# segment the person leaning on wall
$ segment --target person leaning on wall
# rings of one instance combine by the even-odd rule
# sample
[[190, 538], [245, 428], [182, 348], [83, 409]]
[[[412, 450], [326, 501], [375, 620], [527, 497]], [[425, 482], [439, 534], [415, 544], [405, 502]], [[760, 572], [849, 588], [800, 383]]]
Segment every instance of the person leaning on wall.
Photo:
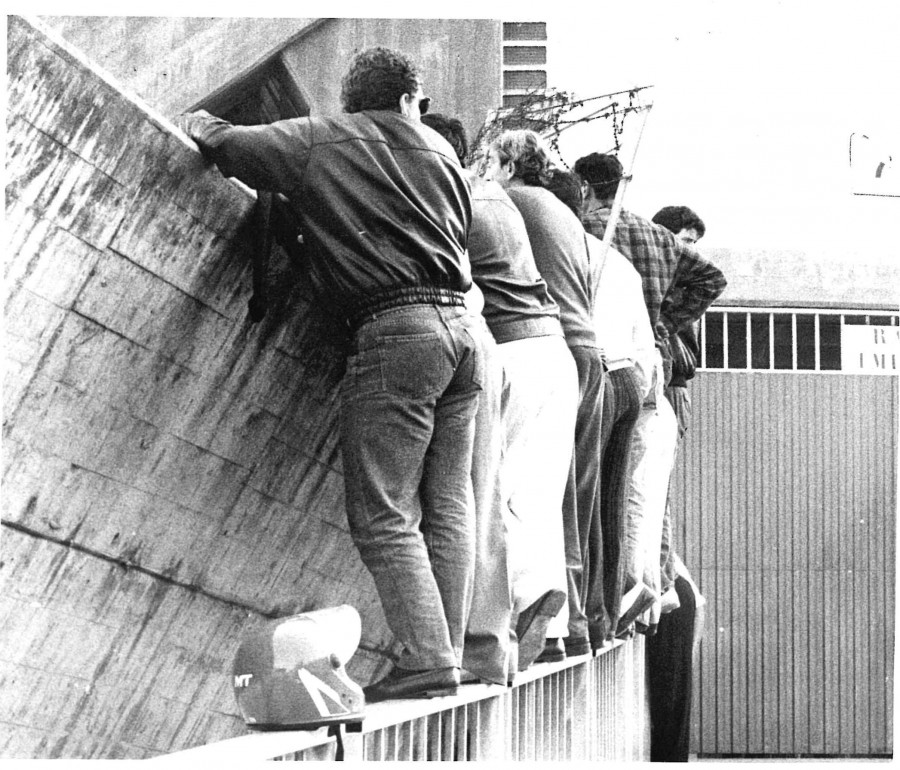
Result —
[[[541, 555], [534, 552], [527, 530], [536, 527], [538, 536], [547, 510], [560, 511], [576, 414], [578, 384], [575, 363], [565, 341], [557, 307], [537, 269], [522, 216], [501, 186], [471, 173], [473, 216], [468, 245], [474, 283], [481, 287], [485, 301], [483, 313], [493, 335], [505, 373], [504, 408], [502, 413], [503, 459], [500, 471], [503, 536], [508, 543], [509, 579], [506, 590], [513, 600], [518, 661], [510, 673], [526, 668], [543, 652], [547, 627], [566, 601], [564, 586], [553, 589], [553, 578], [541, 571]], [[477, 628], [495, 628], [503, 606], [497, 593], [492, 604], [484, 600], [495, 593], [493, 585], [479, 583], [470, 620], [470, 633]], [[428, 114], [422, 120], [449, 140], [465, 166], [468, 144], [463, 125], [454, 118]], [[508, 551], [494, 548], [487, 537], [478, 547], [486, 552], [485, 561]], [[468, 638], [463, 668], [470, 652]]]
[[[597, 344], [591, 314], [591, 291], [589, 283], [589, 262], [583, 227], [570, 209], [544, 187], [551, 167], [549, 154], [541, 138], [532, 130], [505, 131], [490, 147], [485, 176], [501, 184], [522, 215], [537, 267], [560, 309], [560, 318], [567, 345], [576, 363], [579, 391], [573, 445], [569, 457], [569, 473], [563, 499], [562, 514], [568, 599], [565, 615], [549, 625], [547, 645], [538, 660], [560, 660], [569, 655], [589, 654], [591, 650], [585, 604], [585, 560], [588, 556], [588, 536], [592, 520], [599, 515], [600, 489], [599, 443], [604, 371], [602, 351]], [[557, 526], [547, 521], [544, 532], [534, 531], [548, 546], [554, 542], [547, 537]]]
[[[653, 634], [661, 611], [662, 573], [660, 563], [668, 560], [663, 539], [667, 491], [677, 443], [677, 421], [670, 405], [663, 395], [670, 365], [659, 353], [654, 387], [646, 399], [632, 441], [632, 468], [623, 552], [625, 591], [618, 632], [623, 633], [640, 617], [639, 630]], [[681, 328], [697, 320], [726, 287], [726, 281], [720, 270], [689, 245], [664, 228], [622, 208], [611, 244], [629, 259], [641, 276], [645, 302], [658, 347], [661, 351], [665, 340]], [[623, 172], [621, 164], [614, 155], [593, 153], [577, 160], [573, 169], [583, 179], [586, 196], [583, 219], [586, 230], [599, 238], [603, 238]], [[662, 310], [663, 299], [670, 291], [676, 299]]]
[[[591, 284], [594, 290], [592, 317], [597, 340], [604, 352], [606, 371], [602, 404], [601, 437], [598, 449], [601, 468], [601, 494], [600, 517], [592, 522], [588, 540], [589, 556], [586, 565], [586, 610], [592, 649], [599, 649], [613, 636], [622, 598], [623, 566], [622, 559], [632, 439], [644, 397], [650, 390], [656, 352], [655, 341], [644, 302], [641, 277], [627, 258], [611, 246], [604, 253], [601, 240], [586, 232], [590, 266]], [[555, 169], [547, 187], [580, 217], [584, 199], [581, 181], [576, 174]]]
[[365, 689], [367, 701], [454, 693], [458, 684], [474, 569], [475, 525], [470, 499], [475, 411], [484, 376], [484, 333], [466, 309], [464, 294], [472, 284], [465, 246], [472, 212], [469, 186], [451, 146], [419, 121], [428, 104], [420, 73], [409, 57], [379, 46], [357, 54], [343, 79], [341, 97], [345, 114], [337, 117], [305, 117], [256, 126], [234, 126], [203, 111], [178, 117], [177, 123], [226, 176], [236, 177], [253, 188], [285, 194], [301, 222], [313, 280], [327, 302], [341, 311], [353, 335], [352, 350], [341, 386], [341, 442], [349, 529], [362, 559], [373, 576], [389, 626], [401, 648], [396, 666], [385, 678]]
[[[651, 761], [687, 762], [689, 756], [693, 677], [694, 665], [702, 632], [705, 600], [679, 556], [671, 551], [672, 587], [663, 597], [663, 607], [656, 635], [647, 640], [646, 653], [651, 729]], [[699, 355], [695, 321], [668, 338], [672, 363], [672, 376], [665, 395], [672, 405], [678, 420], [680, 445], [691, 421], [692, 411], [687, 382], [694, 377]], [[668, 229], [685, 242], [695, 244], [705, 233], [705, 225], [698, 215], [686, 206], [667, 206], [655, 214], [652, 221]], [[663, 308], [671, 299], [668, 295], [663, 301]]]

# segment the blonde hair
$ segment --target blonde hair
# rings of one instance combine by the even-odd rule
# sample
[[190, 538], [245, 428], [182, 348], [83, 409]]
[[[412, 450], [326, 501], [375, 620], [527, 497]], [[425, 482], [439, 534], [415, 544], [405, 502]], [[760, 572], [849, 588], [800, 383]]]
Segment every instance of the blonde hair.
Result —
[[545, 186], [549, 181], [551, 162], [548, 150], [543, 140], [536, 132], [529, 130], [506, 130], [491, 145], [502, 164], [512, 162], [514, 166], [514, 176], [522, 179], [527, 185], [538, 186]]

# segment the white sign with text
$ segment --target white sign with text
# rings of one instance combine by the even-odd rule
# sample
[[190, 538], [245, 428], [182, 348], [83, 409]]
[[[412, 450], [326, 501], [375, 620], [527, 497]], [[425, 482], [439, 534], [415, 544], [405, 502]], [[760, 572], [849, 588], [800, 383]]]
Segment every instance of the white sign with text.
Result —
[[841, 333], [842, 371], [846, 373], [875, 374], [900, 374], [900, 327], [894, 326], [843, 325]]

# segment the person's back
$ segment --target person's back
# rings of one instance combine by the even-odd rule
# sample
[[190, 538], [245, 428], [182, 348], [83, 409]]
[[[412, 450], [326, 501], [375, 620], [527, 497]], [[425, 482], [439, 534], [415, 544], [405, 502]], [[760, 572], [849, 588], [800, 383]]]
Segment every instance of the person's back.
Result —
[[[546, 627], [565, 601], [565, 568], [560, 547], [558, 564], [553, 557], [553, 534], [562, 535], [559, 523], [550, 519], [550, 538], [546, 527], [548, 514], [559, 507], [565, 483], [577, 395], [577, 373], [559, 321], [559, 311], [536, 267], [523, 218], [499, 183], [471, 175], [473, 217], [468, 244], [474, 284], [482, 289], [484, 300], [483, 315], [498, 343], [495, 349], [503, 369], [503, 397], [501, 413], [502, 457], [497, 478], [500, 537], [478, 539], [478, 563], [484, 566], [473, 601], [469, 624], [477, 643], [466, 645], [466, 653], [483, 672], [489, 673], [483, 663], [490, 639], [508, 639], [512, 618], [515, 614], [516, 665], [521, 671], [543, 651]], [[421, 119], [449, 142], [464, 168], [468, 158], [468, 141], [461, 121], [441, 114], [428, 114]], [[476, 424], [491, 410], [487, 388], [482, 394]], [[473, 483], [478, 501], [478, 475], [473, 471]], [[501, 575], [510, 578], [504, 586], [498, 582]], [[468, 653], [481, 648], [481, 656]]]
[[394, 111], [374, 110], [327, 118], [313, 117], [292, 119], [265, 126], [230, 127], [223, 121], [209, 123], [200, 138], [224, 175], [236, 177], [256, 188], [286, 194], [300, 219], [316, 286], [351, 317], [366, 297], [388, 291], [425, 286], [467, 291], [471, 278], [465, 253], [466, 236], [471, 218], [471, 206], [467, 183], [449, 145], [426, 128]]
[[608, 371], [630, 363], [636, 367], [644, 394], [649, 390], [654, 358], [655, 341], [644, 302], [640, 276], [626, 257], [611, 247], [606, 252], [600, 276], [594, 276], [602, 250], [602, 242], [588, 232], [586, 236], [591, 258], [592, 281], [596, 291], [592, 315], [598, 344], [605, 352]]
[[565, 611], [548, 626], [546, 647], [537, 660], [551, 661], [590, 652], [589, 623], [586, 613], [585, 565], [589, 563], [588, 534], [599, 512], [600, 494], [600, 472], [598, 446], [600, 439], [600, 405], [603, 392], [604, 370], [602, 351], [597, 344], [591, 312], [592, 305], [588, 255], [584, 229], [575, 213], [546, 187], [555, 176], [548, 150], [538, 134], [532, 131], [507, 131], [492, 144], [488, 160], [488, 173], [502, 183], [522, 215], [537, 266], [560, 310], [560, 319], [568, 347], [575, 362], [578, 376], [578, 396], [573, 447], [562, 509], [568, 599]]
[[[632, 212], [621, 209], [611, 244], [629, 259], [641, 275], [647, 309], [657, 340], [661, 341], [682, 327], [696, 320], [724, 290], [726, 282], [720, 270], [685, 242], [678, 239], [666, 229]], [[623, 174], [621, 163], [614, 156], [593, 153], [577, 160], [573, 169], [584, 180], [588, 190], [582, 221], [586, 230], [598, 238], [603, 239], [617, 189]], [[680, 288], [679, 303], [669, 303], [661, 312], [664, 297], [675, 288]]]
[[473, 280], [480, 286], [485, 297], [484, 316], [498, 344], [517, 339], [545, 334], [560, 334], [559, 309], [536, 266], [527, 231], [521, 215], [511, 199], [499, 184], [474, 176], [471, 180], [473, 216], [468, 243]]
[[[642, 286], [647, 310], [654, 328], [659, 324], [662, 299], [669, 290], [677, 270], [682, 250], [674, 246], [675, 239], [665, 229], [630, 211], [622, 208], [611, 245], [630, 260], [642, 278]], [[585, 229], [599, 239], [603, 239], [610, 209], [594, 207], [588, 210], [583, 219]]]
[[389, 625], [399, 645], [397, 665], [385, 678], [364, 689], [368, 700], [452, 693], [459, 684], [466, 615], [473, 584], [475, 536], [469, 503], [475, 415], [485, 371], [485, 331], [466, 310], [464, 292], [471, 284], [465, 245], [471, 211], [468, 185], [448, 143], [418, 123], [427, 103], [416, 66], [401, 53], [378, 47], [358, 53], [343, 81], [341, 96], [347, 115], [336, 118], [300, 118], [262, 126], [238, 127], [203, 113], [187, 116], [179, 123], [221, 169], [253, 187], [285, 194], [300, 218], [318, 288], [344, 312], [353, 333], [352, 346], [341, 388], [341, 447], [349, 532], [376, 584]]
[[589, 283], [587, 250], [583, 228], [573, 213], [555, 196], [545, 188], [528, 185], [509, 186], [506, 191], [522, 215], [526, 228], [537, 268], [547, 284], [554, 299], [560, 307], [560, 318], [569, 347], [581, 346], [596, 347], [596, 342], [590, 314], [591, 303]]

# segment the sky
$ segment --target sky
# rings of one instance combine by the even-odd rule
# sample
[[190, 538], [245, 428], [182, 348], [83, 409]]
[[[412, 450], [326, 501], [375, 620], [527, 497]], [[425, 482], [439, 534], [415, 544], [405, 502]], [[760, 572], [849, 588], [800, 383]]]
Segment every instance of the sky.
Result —
[[[877, 146], [882, 157], [892, 149], [895, 162], [882, 178], [900, 171], [900, 3], [810, 3], [758, 0], [741, 4], [716, 2], [622, 3], [578, 21], [562, 16], [548, 20], [548, 72], [551, 85], [585, 96], [652, 84], [646, 100], [652, 103], [634, 160], [633, 179], [626, 195], [625, 207], [649, 217], [663, 205], [682, 204], [694, 208], [707, 224], [706, 246], [825, 250], [866, 249], [900, 261], [895, 232], [900, 224], [900, 197], [854, 197], [849, 160], [850, 136], [855, 133], [870, 139], [853, 138], [858, 160]], [[593, 123], [576, 137], [563, 136], [560, 147], [568, 162], [596, 148], [598, 136], [609, 144], [609, 126]], [[637, 137], [640, 118], [636, 115], [626, 127], [625, 137]], [[626, 165], [632, 151], [626, 146], [619, 156]], [[900, 180], [892, 188], [900, 194]]]
[[[626, 194], [625, 207], [649, 217], [663, 205], [684, 204], [696, 209], [708, 227], [703, 246], [802, 250], [865, 255], [880, 262], [900, 262], [895, 232], [900, 221], [900, 197], [854, 196], [849, 157], [851, 135], [858, 160], [865, 157], [868, 169], [891, 156], [878, 192], [893, 178], [895, 192], [900, 186], [900, 1], [894, 0], [819, 1], [627, 0], [608, 2], [497, 3], [490, 0], [427, 4], [383, 0], [379, 4], [313, 0], [299, 4], [258, 0], [254, 3], [135, 1], [127, 8], [107, 2], [14, 3], [10, 12], [212, 16], [231, 15], [302, 16], [471, 17], [548, 22], [548, 84], [583, 97], [649, 84], [652, 103], [633, 164], [634, 178]], [[610, 145], [608, 127], [600, 120], [581, 133], [573, 130], [565, 136], [561, 146], [567, 161]], [[622, 160], [628, 159], [639, 121], [627, 122]]]

